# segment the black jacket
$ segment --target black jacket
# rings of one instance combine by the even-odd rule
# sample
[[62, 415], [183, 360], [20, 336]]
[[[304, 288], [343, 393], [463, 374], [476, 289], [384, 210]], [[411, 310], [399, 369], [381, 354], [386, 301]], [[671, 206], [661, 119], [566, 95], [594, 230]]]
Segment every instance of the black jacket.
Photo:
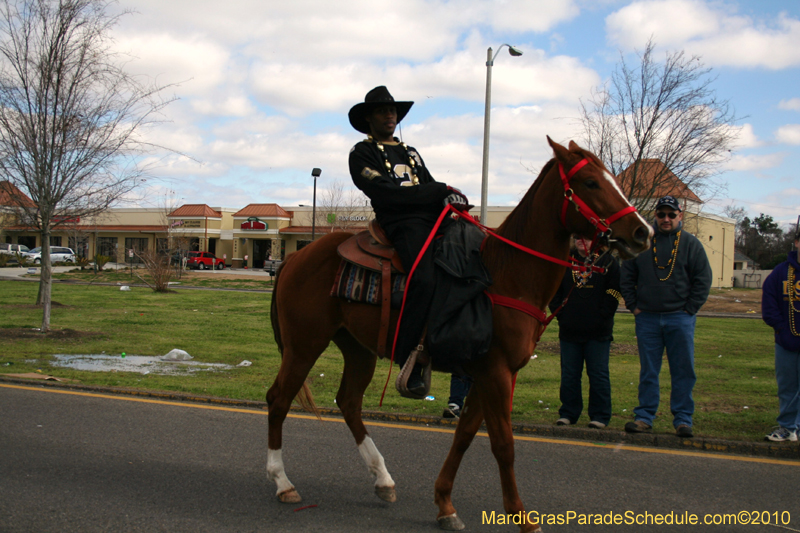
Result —
[[637, 308], [645, 312], [664, 313], [684, 311], [692, 315], [697, 313], [708, 297], [712, 281], [712, 273], [705, 250], [697, 238], [682, 230], [672, 275], [667, 264], [678, 233], [682, 228], [682, 222], [677, 229], [667, 235], [655, 228], [655, 247], [658, 253], [658, 264], [667, 268], [660, 269], [655, 265], [653, 247], [633, 259], [623, 262], [621, 278], [621, 292], [627, 308], [632, 311]]
[[443, 201], [448, 195], [447, 185], [434, 180], [415, 148], [408, 146], [408, 154], [415, 159], [419, 185], [412, 186], [411, 179], [412, 175], [405, 149], [399, 143], [382, 143], [394, 172], [394, 177], [387, 170], [383, 156], [374, 142], [363, 141], [356, 144], [351, 150], [349, 158], [350, 173], [355, 185], [370, 198], [373, 209], [380, 224], [385, 226], [400, 222], [424, 221], [433, 225], [444, 207]]
[[[607, 269], [604, 274], [594, 273], [581, 288], [576, 286], [575, 279], [581, 274], [568, 269], [549, 307], [552, 312], [558, 308], [566, 296], [570, 294], [568, 302], [556, 317], [559, 325], [559, 339], [574, 342], [585, 342], [590, 340], [603, 341], [613, 341], [613, 332], [614, 316], [619, 304], [620, 276], [620, 268], [616, 259], [609, 254], [600, 259], [598, 265]], [[575, 251], [572, 256], [583, 260]]]

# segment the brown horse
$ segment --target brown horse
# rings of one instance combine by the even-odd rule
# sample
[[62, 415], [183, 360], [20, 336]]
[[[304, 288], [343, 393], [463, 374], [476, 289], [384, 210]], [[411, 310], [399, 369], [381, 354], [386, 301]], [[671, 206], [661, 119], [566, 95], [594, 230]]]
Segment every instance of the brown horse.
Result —
[[[268, 475], [277, 485], [277, 497], [284, 502], [299, 502], [300, 496], [286, 476], [281, 454], [283, 423], [295, 395], [306, 408], [316, 409], [304, 381], [317, 359], [332, 340], [344, 355], [344, 372], [336, 400], [361, 454], [375, 480], [375, 493], [388, 502], [396, 501], [395, 484], [361, 419], [362, 396], [372, 378], [376, 364], [380, 313], [379, 307], [349, 302], [329, 295], [340, 260], [335, 249], [351, 234], [335, 232], [288, 256], [278, 272], [272, 303], [272, 323], [282, 358], [280, 370], [266, 397], [269, 405]], [[531, 249], [563, 260], [568, 257], [570, 234], [595, 236], [599, 223], [570, 206], [581, 204], [599, 217], [601, 230], [607, 218], [612, 229], [603, 235], [605, 245], [616, 248], [625, 259], [648, 249], [652, 229], [627, 201], [612, 176], [597, 157], [570, 141], [569, 150], [547, 137], [555, 156], [544, 168], [523, 199], [497, 231], [499, 235]], [[527, 364], [540, 336], [542, 324], [532, 316], [513, 308], [495, 306], [493, 313], [493, 339], [488, 356], [464, 367], [475, 378], [453, 438], [453, 443], [435, 484], [435, 501], [439, 509], [437, 519], [444, 530], [464, 529], [451, 501], [451, 490], [461, 459], [485, 419], [492, 450], [499, 467], [505, 513], [526, 514], [517, 489], [514, 470], [514, 446], [509, 408], [512, 392], [512, 376]], [[494, 281], [489, 291], [545, 310], [565, 272], [564, 266], [528, 254], [490, 237], [481, 256]], [[540, 531], [539, 525], [523, 520], [521, 532]]]

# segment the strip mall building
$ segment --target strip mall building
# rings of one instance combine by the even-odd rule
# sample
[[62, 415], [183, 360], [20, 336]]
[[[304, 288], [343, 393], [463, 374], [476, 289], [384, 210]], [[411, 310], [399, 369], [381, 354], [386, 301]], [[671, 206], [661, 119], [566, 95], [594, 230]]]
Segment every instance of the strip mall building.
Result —
[[[326, 209], [318, 207], [314, 218], [312, 206], [282, 207], [276, 204], [251, 204], [241, 209], [235, 209], [194, 204], [187, 204], [168, 212], [162, 209], [132, 208], [115, 208], [90, 219], [66, 220], [52, 229], [51, 245], [71, 247], [80, 256], [92, 258], [97, 253], [108, 256], [118, 262], [137, 262], [134, 251], [150, 250], [154, 251], [197, 250], [211, 252], [224, 261], [226, 266], [236, 268], [262, 268], [266, 259], [281, 259], [322, 235], [338, 230], [353, 231], [364, 229], [374, 215], [369, 207]], [[684, 228], [698, 237], [704, 246], [712, 267], [714, 287], [733, 287], [735, 221], [729, 218], [701, 213], [699, 199], [690, 191], [679, 198], [684, 208]], [[0, 231], [0, 241], [24, 244], [30, 248], [41, 245], [41, 236], [13, 220], [13, 211], [0, 199], [0, 207], [5, 213]], [[487, 206], [488, 227], [498, 227], [512, 210], [512, 206]]]

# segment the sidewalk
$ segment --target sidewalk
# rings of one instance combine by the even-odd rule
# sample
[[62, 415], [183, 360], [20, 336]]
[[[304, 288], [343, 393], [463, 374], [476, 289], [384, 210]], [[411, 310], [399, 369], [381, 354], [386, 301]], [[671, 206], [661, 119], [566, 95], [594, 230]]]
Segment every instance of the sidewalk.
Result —
[[[226, 268], [222, 270], [192, 270], [190, 271], [199, 274], [205, 274], [211, 276], [223, 274], [250, 277], [263, 277], [271, 279], [271, 275], [262, 269]], [[22, 277], [30, 273], [35, 274], [39, 274], [40, 267], [38, 266], [20, 267], [0, 268], [0, 279], [26, 279]], [[130, 269], [130, 265], [122, 263], [108, 263], [104, 266], [104, 270], [112, 270], [125, 271]], [[68, 272], [79, 267], [73, 266], [54, 266], [52, 269], [53, 273], [61, 273]]]

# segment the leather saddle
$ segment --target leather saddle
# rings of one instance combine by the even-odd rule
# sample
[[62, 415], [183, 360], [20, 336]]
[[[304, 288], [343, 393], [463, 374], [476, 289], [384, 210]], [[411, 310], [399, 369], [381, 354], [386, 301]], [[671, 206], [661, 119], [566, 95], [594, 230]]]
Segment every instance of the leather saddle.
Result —
[[369, 229], [356, 234], [340, 244], [337, 250], [342, 259], [368, 270], [381, 273], [381, 320], [377, 346], [378, 356], [382, 358], [386, 357], [387, 336], [389, 327], [391, 306], [391, 274], [405, 274], [401, 261], [387, 236], [375, 219], [369, 222]]
[[387, 236], [375, 219], [369, 222], [369, 229], [356, 234], [340, 244], [337, 251], [342, 258], [352, 263], [374, 272], [382, 272], [387, 264], [391, 269], [391, 273], [405, 273], [400, 259]]

